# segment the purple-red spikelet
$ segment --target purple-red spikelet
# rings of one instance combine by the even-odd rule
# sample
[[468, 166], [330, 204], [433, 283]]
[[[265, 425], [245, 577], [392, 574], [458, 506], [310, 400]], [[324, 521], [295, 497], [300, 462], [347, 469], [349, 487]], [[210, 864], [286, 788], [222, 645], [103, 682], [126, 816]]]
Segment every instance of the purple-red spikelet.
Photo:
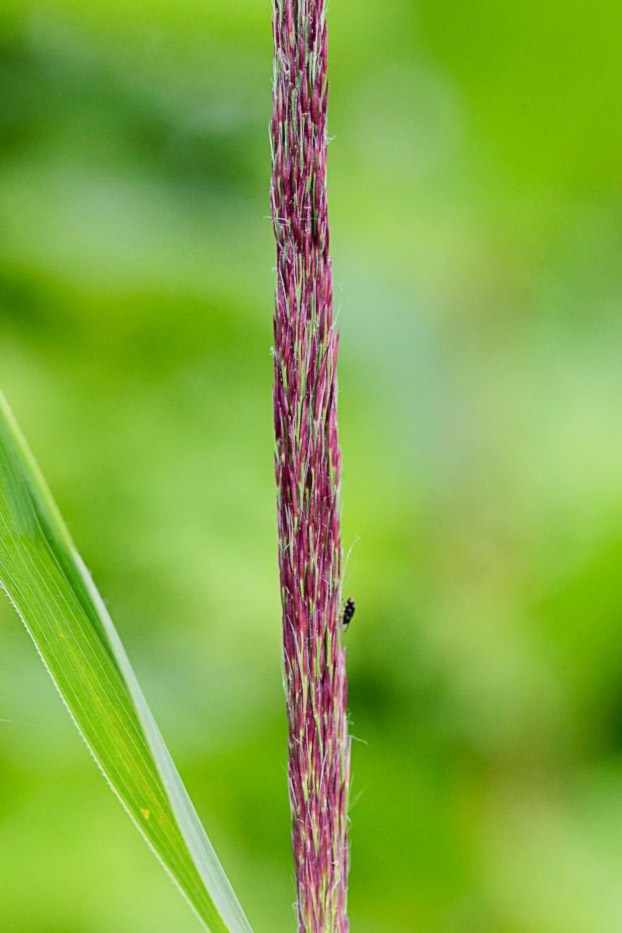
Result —
[[347, 824], [350, 746], [347, 727], [345, 653], [341, 642], [340, 605], [341, 557], [339, 510], [340, 457], [336, 415], [336, 373], [338, 338], [332, 322], [332, 289], [326, 185], [327, 37], [323, 0], [274, 0], [275, 73], [272, 126], [273, 172], [271, 198], [277, 249], [277, 288], [274, 327], [275, 378], [274, 397], [280, 576], [283, 613], [284, 660], [289, 732], [289, 782], [297, 892], [298, 923], [300, 931], [347, 931], [348, 925], [346, 904], [348, 863]]

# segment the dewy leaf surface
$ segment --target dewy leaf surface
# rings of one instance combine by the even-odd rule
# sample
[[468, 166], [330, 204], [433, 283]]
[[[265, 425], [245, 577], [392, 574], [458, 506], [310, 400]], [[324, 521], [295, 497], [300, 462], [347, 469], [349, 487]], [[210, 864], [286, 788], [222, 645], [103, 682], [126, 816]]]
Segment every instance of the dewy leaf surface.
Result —
[[51, 495], [3, 397], [0, 392], [0, 583], [25, 625], [72, 718], [113, 791], [207, 929], [214, 931], [250, 931], [250, 926], [195, 811], [144, 698], [114, 625], [75, 547]]

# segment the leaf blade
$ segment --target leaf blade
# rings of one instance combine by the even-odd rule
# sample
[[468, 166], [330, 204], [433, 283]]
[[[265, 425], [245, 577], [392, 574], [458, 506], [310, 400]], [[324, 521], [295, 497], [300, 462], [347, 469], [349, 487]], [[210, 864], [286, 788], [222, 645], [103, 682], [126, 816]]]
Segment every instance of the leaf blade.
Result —
[[207, 930], [247, 933], [251, 929], [176, 770], [104, 604], [72, 542], [67, 529], [5, 399], [0, 392], [0, 584], [22, 620], [67, 709], [109, 785]]

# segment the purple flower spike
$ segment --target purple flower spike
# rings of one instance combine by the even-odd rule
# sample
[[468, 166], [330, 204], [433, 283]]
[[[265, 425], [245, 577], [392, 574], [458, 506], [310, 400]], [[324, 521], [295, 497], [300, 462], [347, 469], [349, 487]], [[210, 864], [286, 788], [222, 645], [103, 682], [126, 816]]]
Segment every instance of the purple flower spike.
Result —
[[341, 640], [341, 550], [339, 516], [340, 454], [337, 435], [336, 376], [338, 337], [332, 322], [332, 288], [326, 184], [327, 36], [323, 0], [274, 0], [275, 79], [271, 130], [273, 162], [271, 201], [277, 249], [277, 287], [274, 325], [275, 355], [274, 405], [280, 577], [283, 614], [284, 665], [289, 733], [289, 787], [292, 816], [299, 930], [308, 933], [341, 933], [348, 930], [346, 899], [348, 864], [347, 824], [350, 748], [347, 725], [345, 652]]

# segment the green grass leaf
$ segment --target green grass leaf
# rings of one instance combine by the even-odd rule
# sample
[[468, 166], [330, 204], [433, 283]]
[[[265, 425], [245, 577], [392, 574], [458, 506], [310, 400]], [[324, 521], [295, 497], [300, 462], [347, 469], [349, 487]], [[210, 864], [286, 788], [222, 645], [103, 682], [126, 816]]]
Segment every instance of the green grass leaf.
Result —
[[71, 539], [67, 529], [6, 402], [0, 392], [0, 583], [25, 625], [69, 713], [111, 787], [146, 840], [206, 928], [213, 931], [247, 931], [251, 929], [186, 792], [146, 702], [113, 623]]

